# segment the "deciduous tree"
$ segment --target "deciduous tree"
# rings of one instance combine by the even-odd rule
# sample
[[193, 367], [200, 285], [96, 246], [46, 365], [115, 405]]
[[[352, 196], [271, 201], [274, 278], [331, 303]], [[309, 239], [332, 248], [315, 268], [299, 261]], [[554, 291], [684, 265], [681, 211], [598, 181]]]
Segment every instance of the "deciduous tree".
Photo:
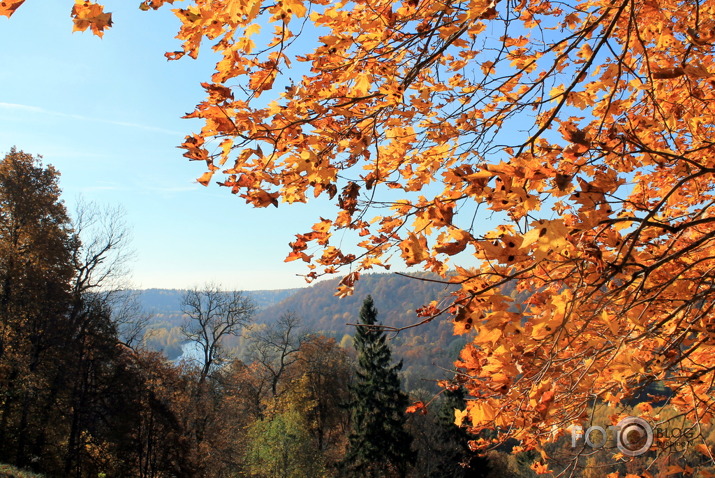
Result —
[[349, 431], [350, 413], [347, 407], [350, 401], [350, 388], [353, 377], [353, 365], [349, 359], [346, 351], [339, 346], [334, 339], [319, 335], [311, 335], [302, 343], [298, 352], [298, 358], [293, 375], [299, 377], [304, 385], [306, 395], [315, 405], [306, 411], [311, 423], [310, 432], [317, 448], [323, 455], [328, 464], [334, 464], [340, 461], [344, 452], [346, 438]]
[[31, 420], [39, 415], [46, 399], [53, 398], [48, 385], [57, 370], [58, 353], [67, 340], [67, 318], [70, 308], [70, 284], [73, 274], [71, 255], [76, 244], [58, 186], [59, 173], [53, 168], [42, 164], [41, 159], [13, 148], [0, 162], [0, 404], [0, 458], [25, 466], [28, 462], [32, 441], [39, 440], [46, 429], [39, 427], [31, 428]]
[[121, 256], [124, 246], [125, 230], [114, 215], [112, 229], [116, 234], [89, 234], [82, 220], [71, 221], [62, 202], [58, 185], [59, 174], [53, 167], [43, 165], [40, 159], [14, 149], [0, 162], [0, 329], [0, 455], [5, 460], [47, 471], [64, 472], [66, 476], [79, 476], [97, 469], [98, 463], [87, 455], [87, 449], [102, 442], [109, 435], [107, 424], [113, 420], [105, 406], [112, 384], [117, 359], [117, 324], [114, 320], [111, 297], [114, 293], [106, 279], [119, 271], [109, 259], [116, 252]]
[[244, 327], [248, 325], [255, 311], [256, 307], [252, 300], [240, 291], [224, 291], [218, 285], [208, 284], [201, 288], [194, 288], [186, 292], [182, 300], [181, 309], [187, 318], [182, 328], [183, 335], [198, 346], [201, 356], [199, 383], [203, 383], [216, 364], [225, 358], [223, 350], [222, 340], [231, 335], [235, 336], [240, 334]]
[[277, 397], [282, 391], [279, 387], [281, 380], [290, 367], [296, 362], [302, 341], [304, 337], [300, 331], [300, 317], [289, 311], [280, 316], [275, 322], [252, 332], [249, 338], [248, 353], [250, 360], [254, 362], [259, 373], [267, 385], [272, 397]]
[[251, 476], [263, 478], [284, 478], [321, 477], [327, 475], [322, 452], [311, 436], [313, 410], [316, 405], [308, 390], [307, 377], [303, 376], [296, 379], [291, 389], [279, 397], [272, 397], [270, 407], [262, 418], [254, 422], [249, 429], [249, 442], [246, 459]]

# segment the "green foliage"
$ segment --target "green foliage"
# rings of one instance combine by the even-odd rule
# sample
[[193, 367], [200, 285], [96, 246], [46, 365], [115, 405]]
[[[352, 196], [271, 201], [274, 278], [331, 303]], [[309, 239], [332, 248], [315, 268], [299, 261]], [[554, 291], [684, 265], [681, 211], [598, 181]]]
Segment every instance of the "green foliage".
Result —
[[392, 364], [391, 354], [384, 331], [378, 327], [377, 314], [372, 298], [367, 296], [360, 311], [360, 319], [354, 341], [358, 356], [358, 362], [351, 406], [352, 421], [348, 447], [343, 464], [348, 475], [366, 477], [405, 476], [410, 462], [415, 457], [410, 447], [412, 439], [405, 429], [406, 417], [405, 412], [408, 402], [407, 396], [401, 389], [398, 374], [402, 363]]
[[252, 476], [271, 478], [303, 478], [324, 476], [325, 472], [319, 458], [319, 452], [315, 448], [299, 412], [295, 410], [288, 410], [272, 417], [255, 422], [249, 432], [250, 448], [247, 456], [248, 466]]
[[272, 409], [265, 418], [257, 420], [250, 426], [248, 434], [247, 466], [251, 476], [265, 478], [316, 478], [326, 476], [327, 472], [320, 452], [310, 432], [314, 425], [310, 419], [311, 413], [317, 405], [310, 397], [308, 390], [308, 384], [305, 377], [298, 380], [296, 387], [279, 399], [274, 400]]

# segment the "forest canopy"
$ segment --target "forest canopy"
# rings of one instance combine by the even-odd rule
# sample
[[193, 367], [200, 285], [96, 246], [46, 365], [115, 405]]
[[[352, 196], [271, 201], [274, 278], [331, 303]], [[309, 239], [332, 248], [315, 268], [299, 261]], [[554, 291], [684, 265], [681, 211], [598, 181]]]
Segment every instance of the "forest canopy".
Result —
[[[200, 183], [216, 182], [256, 207], [308, 201], [310, 197], [327, 196], [337, 203], [332, 217], [317, 218], [312, 230], [295, 235], [287, 260], [305, 260], [308, 279], [339, 272], [345, 275], [338, 294], [347, 295], [362, 271], [401, 263], [434, 272], [460, 287], [451, 300], [421, 308], [423, 321], [446, 315], [454, 321], [455, 333], [473, 337], [461, 354], [456, 380], [471, 396], [458, 421], [475, 433], [497, 427], [497, 441], [515, 437], [527, 448], [538, 447], [554, 433], [587, 418], [588, 406], [598, 400], [616, 404], [656, 381], [668, 388], [672, 405], [692, 423], [709, 423], [713, 414], [715, 369], [712, 309], [714, 296], [713, 155], [715, 3], [667, 0], [509, 1], [366, 0], [351, 2], [192, 0], [173, 10], [181, 22], [179, 51], [166, 53], [169, 59], [198, 56], [202, 44], [221, 55], [214, 72], [203, 85], [208, 96], [186, 117], [202, 119], [203, 127], [183, 141], [184, 157], [207, 164]], [[72, 11], [76, 29], [102, 34], [112, 21], [99, 4], [78, 1]], [[22, 2], [2, 2], [0, 14], [10, 15]], [[516, 302], [502, 288], [510, 283], [525, 300]], [[160, 8], [164, 0], [145, 0], [141, 9]], [[491, 445], [481, 434], [474, 447]]]

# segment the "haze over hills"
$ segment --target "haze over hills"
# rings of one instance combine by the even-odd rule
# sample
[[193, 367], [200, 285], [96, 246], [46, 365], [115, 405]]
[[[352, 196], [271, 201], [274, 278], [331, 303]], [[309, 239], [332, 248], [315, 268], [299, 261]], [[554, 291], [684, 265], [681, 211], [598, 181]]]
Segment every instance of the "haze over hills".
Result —
[[[356, 284], [355, 292], [352, 296], [340, 299], [334, 295], [339, 279], [324, 280], [305, 288], [268, 291], [246, 291], [257, 303], [259, 310], [254, 319], [256, 323], [271, 323], [283, 314], [290, 312], [300, 317], [304, 333], [319, 333], [333, 338], [348, 345], [352, 342], [344, 337], [354, 335], [354, 327], [363, 301], [368, 294], [372, 296], [379, 313], [378, 320], [384, 325], [392, 327], [403, 327], [420, 322], [415, 310], [433, 300], [445, 299], [455, 286], [388, 273], [364, 274]], [[453, 335], [451, 321], [441, 317], [429, 323], [389, 335], [395, 359], [404, 361], [403, 382], [408, 389], [432, 387], [422, 380], [431, 381], [444, 378], [465, 342], [466, 338]], [[145, 309], [154, 314], [147, 343], [151, 348], [162, 350], [172, 359], [180, 355], [182, 338], [178, 328], [183, 320], [180, 311], [180, 302], [184, 290], [149, 289], [137, 292], [139, 300]], [[421, 274], [422, 278], [428, 279], [433, 277]]]
[[[136, 290], [140, 301], [147, 312], [151, 313], [167, 315], [175, 314], [181, 316], [180, 303], [185, 290], [175, 289], [155, 289]], [[281, 289], [279, 290], [266, 290], [246, 291], [246, 294], [250, 296], [255, 302], [260, 310], [280, 302], [301, 289]]]

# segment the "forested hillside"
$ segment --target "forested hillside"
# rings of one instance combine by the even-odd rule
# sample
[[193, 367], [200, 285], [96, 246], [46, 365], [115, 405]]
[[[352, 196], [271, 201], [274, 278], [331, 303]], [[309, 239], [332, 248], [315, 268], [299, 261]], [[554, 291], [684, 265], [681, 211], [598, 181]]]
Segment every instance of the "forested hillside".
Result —
[[[286, 313], [291, 313], [300, 319], [303, 333], [318, 333], [332, 337], [348, 346], [351, 342], [344, 337], [354, 335], [357, 312], [366, 295], [372, 296], [379, 313], [378, 320], [384, 325], [390, 327], [403, 327], [420, 322], [415, 310], [433, 300], [440, 300], [447, 297], [451, 286], [429, 280], [433, 277], [424, 274], [415, 279], [396, 274], [366, 274], [357, 285], [354, 295], [342, 299], [335, 296], [338, 280], [325, 280], [303, 289], [291, 289], [271, 291], [245, 291], [256, 302], [259, 311], [253, 319], [256, 324], [270, 324]], [[465, 341], [454, 334], [451, 323], [441, 318], [420, 326], [389, 334], [395, 357], [404, 360], [403, 383], [407, 389], [432, 388], [430, 382], [443, 377], [445, 369], [450, 369]], [[180, 303], [184, 291], [178, 290], [151, 289], [135, 292], [144, 309], [153, 315], [146, 338], [146, 345], [153, 349], [164, 352], [171, 360], [181, 355], [181, 343], [185, 340], [179, 329], [182, 322]], [[238, 349], [236, 353], [241, 354], [241, 340], [229, 340], [230, 345]]]
[[[364, 274], [360, 281], [356, 282], [354, 295], [342, 298], [334, 296], [340, 280], [336, 279], [322, 281], [303, 289], [299, 289], [282, 301], [261, 311], [256, 317], [257, 322], [270, 322], [273, 318], [288, 310], [304, 318], [306, 325], [317, 331], [328, 331], [337, 334], [353, 333], [353, 326], [356, 322], [356, 312], [367, 294], [372, 296], [380, 314], [380, 323], [390, 327], [403, 327], [418, 322], [415, 311], [432, 300], [440, 300], [448, 296], [450, 290], [454, 290], [454, 286], [429, 280], [437, 278], [423, 273], [413, 278], [391, 273]], [[425, 326], [414, 330], [401, 331], [401, 335], [424, 334]]]
[[[416, 310], [431, 301], [445, 299], [453, 286], [431, 281], [434, 277], [425, 274], [419, 275], [421, 279], [411, 278], [396, 274], [365, 274], [355, 286], [355, 292], [352, 296], [341, 298], [334, 296], [339, 280], [326, 280], [300, 290], [281, 302], [257, 313], [256, 321], [269, 323], [286, 312], [291, 312], [301, 318], [306, 330], [334, 337], [340, 341], [346, 335], [354, 335], [360, 305], [367, 295], [371, 295], [379, 314], [378, 321], [384, 326], [397, 328], [419, 323]], [[451, 322], [439, 317], [431, 322], [396, 333], [389, 334], [395, 358], [404, 360], [403, 383], [408, 389], [424, 388], [424, 381], [442, 378], [444, 368], [450, 368], [466, 340], [454, 335]]]

